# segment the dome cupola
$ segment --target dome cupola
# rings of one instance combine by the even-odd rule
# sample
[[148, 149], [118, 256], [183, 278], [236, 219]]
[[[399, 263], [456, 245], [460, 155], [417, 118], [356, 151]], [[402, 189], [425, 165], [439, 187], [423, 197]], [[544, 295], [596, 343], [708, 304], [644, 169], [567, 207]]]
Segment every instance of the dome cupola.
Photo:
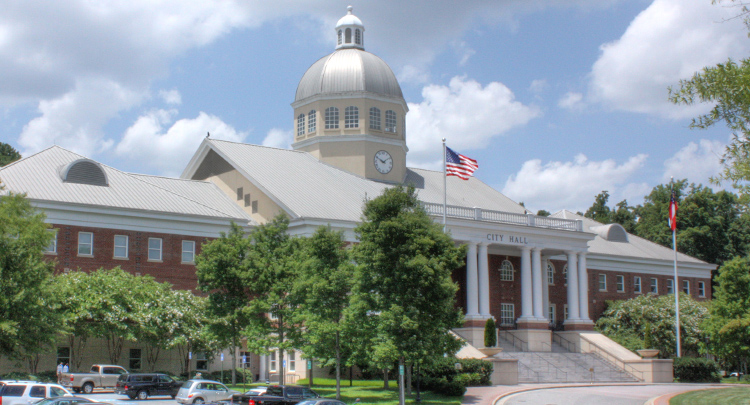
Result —
[[336, 49], [349, 48], [355, 48], [364, 50], [364, 27], [360, 19], [352, 14], [353, 6], [347, 6], [348, 13], [338, 21], [335, 28], [337, 37], [337, 44]]

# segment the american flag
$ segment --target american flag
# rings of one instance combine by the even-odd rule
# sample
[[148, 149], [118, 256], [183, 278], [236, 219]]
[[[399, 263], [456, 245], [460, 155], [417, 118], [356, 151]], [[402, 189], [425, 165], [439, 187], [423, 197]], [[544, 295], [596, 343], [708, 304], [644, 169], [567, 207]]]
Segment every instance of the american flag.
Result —
[[468, 180], [469, 178], [478, 167], [477, 161], [455, 152], [446, 146], [446, 176], [456, 176], [464, 180]]
[[669, 207], [669, 215], [668, 219], [671, 230], [674, 231], [676, 230], [676, 216], [678, 208], [674, 190], [672, 190], [671, 197]]

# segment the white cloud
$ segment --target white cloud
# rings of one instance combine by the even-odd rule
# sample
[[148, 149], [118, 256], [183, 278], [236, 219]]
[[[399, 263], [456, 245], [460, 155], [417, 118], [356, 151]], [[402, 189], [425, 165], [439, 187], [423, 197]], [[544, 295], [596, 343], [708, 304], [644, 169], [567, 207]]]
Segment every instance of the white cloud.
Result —
[[195, 119], [181, 119], [175, 122], [165, 132], [163, 128], [171, 123], [178, 111], [158, 109], [150, 112], [138, 118], [133, 125], [126, 130], [122, 140], [116, 147], [115, 151], [118, 155], [126, 157], [133, 162], [138, 162], [143, 166], [157, 169], [161, 174], [177, 176], [185, 166], [204, 138], [210, 133], [211, 138], [239, 142], [243, 141], [247, 134], [236, 130], [215, 116], [201, 112]]
[[165, 103], [173, 105], [178, 105], [182, 103], [181, 95], [177, 89], [173, 89], [171, 90], [160, 90], [159, 95]]
[[404, 84], [424, 84], [429, 82], [430, 77], [429, 73], [426, 68], [412, 65], [407, 65], [402, 67], [397, 77], [399, 83]]
[[532, 93], [536, 93], [538, 94], [542, 92], [548, 88], [548, 83], [546, 79], [537, 79], [532, 81], [529, 87], [529, 89]]
[[722, 167], [720, 160], [724, 152], [726, 145], [719, 141], [702, 139], [697, 143], [691, 142], [686, 146], [681, 149], [673, 156], [664, 162], [665, 171], [662, 180], [665, 183], [669, 181], [671, 176], [677, 179], [686, 179], [691, 183], [700, 183], [704, 185], [709, 185], [709, 178], [720, 173]]
[[292, 131], [285, 131], [281, 129], [277, 128], [272, 128], [264, 139], [262, 145], [276, 148], [287, 149], [291, 149], [291, 141], [293, 137]]
[[558, 106], [565, 109], [573, 109], [580, 108], [584, 105], [582, 104], [583, 96], [581, 93], [573, 92], [567, 92], [558, 102]]
[[605, 189], [613, 196], [610, 202], [617, 202], [625, 198], [633, 198], [633, 195], [626, 194], [638, 189], [632, 185], [631, 178], [644, 166], [647, 156], [643, 153], [629, 158], [625, 163], [619, 164], [610, 159], [602, 161], [589, 161], [585, 155], [579, 154], [570, 162], [551, 162], [544, 164], [539, 160], [530, 160], [524, 163], [519, 171], [508, 178], [502, 192], [512, 199], [525, 202], [528, 208], [534, 212], [541, 208], [553, 212], [562, 209], [568, 209], [574, 211], [583, 211], [591, 205], [595, 196]]
[[728, 20], [738, 12], [736, 8], [713, 5], [707, 0], [656, 0], [635, 18], [620, 39], [601, 46], [602, 54], [592, 67], [590, 88], [592, 97], [615, 109], [652, 114], [675, 118], [694, 116], [701, 111], [705, 111], [706, 106], [685, 107], [672, 105], [667, 99], [667, 87], [678, 85], [680, 79], [686, 79], [701, 68], [726, 61], [728, 57], [739, 58], [746, 56], [750, 50], [750, 43], [741, 19]]
[[434, 169], [434, 156], [441, 156], [441, 139], [446, 138], [447, 142], [454, 147], [460, 147], [464, 151], [486, 146], [492, 138], [499, 136], [513, 128], [522, 126], [542, 113], [536, 106], [528, 106], [516, 100], [511, 90], [501, 83], [491, 82], [484, 87], [476, 81], [460, 77], [453, 77], [448, 86], [434, 85], [425, 86], [422, 92], [423, 100], [420, 104], [409, 103], [409, 113], [407, 117], [407, 141], [409, 149], [409, 164]]
[[464, 41], [452, 41], [451, 45], [455, 53], [459, 58], [458, 66], [465, 66], [470, 58], [477, 52], [468, 46], [468, 44]]

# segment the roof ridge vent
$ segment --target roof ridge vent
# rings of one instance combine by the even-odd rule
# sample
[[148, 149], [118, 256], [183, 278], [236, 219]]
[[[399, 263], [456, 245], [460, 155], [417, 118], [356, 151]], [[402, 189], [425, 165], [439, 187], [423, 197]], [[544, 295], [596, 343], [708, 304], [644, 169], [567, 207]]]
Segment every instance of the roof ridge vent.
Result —
[[102, 167], [99, 163], [87, 158], [83, 158], [74, 161], [65, 166], [60, 174], [63, 182], [70, 183], [84, 184], [107, 187], [108, 185], [108, 179], [106, 174]]
[[628, 233], [621, 224], [615, 223], [605, 225], [595, 226], [590, 228], [591, 231], [608, 241], [615, 242], [628, 242]]

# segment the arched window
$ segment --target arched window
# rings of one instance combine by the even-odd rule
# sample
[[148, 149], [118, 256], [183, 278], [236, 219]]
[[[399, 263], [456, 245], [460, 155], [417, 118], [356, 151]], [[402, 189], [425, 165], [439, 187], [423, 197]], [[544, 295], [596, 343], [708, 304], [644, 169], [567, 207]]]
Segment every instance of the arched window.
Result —
[[554, 285], [554, 276], [555, 270], [554, 265], [550, 262], [548, 262], [547, 268], [547, 272], [548, 284], [550, 285]]
[[355, 32], [355, 43], [358, 45], [362, 44], [361, 43], [361, 33], [359, 29], [356, 29]]
[[358, 107], [353, 106], [349, 106], [345, 108], [345, 128], [358, 128], [359, 120]]
[[369, 128], [377, 130], [381, 130], [381, 110], [375, 107], [371, 107], [370, 110], [370, 121]]
[[305, 116], [304, 114], [300, 114], [297, 118], [297, 136], [303, 136], [305, 133]]
[[342, 43], [342, 30], [339, 30], [338, 33], [338, 45], [341, 45]]
[[308, 114], [308, 132], [315, 132], [316, 130], [316, 110], [311, 110]]
[[351, 28], [346, 28], [345, 33], [345, 43], [349, 44], [350, 42], [351, 44]]
[[563, 267], [563, 271], [564, 283], [567, 284], [568, 280], [568, 268], [567, 264]]
[[514, 268], [512, 264], [509, 260], [504, 260], [501, 264], [501, 265], [499, 269], [502, 282], [503, 281], [513, 281], [514, 279]]
[[385, 131], [395, 133], [396, 131], [396, 127], [397, 123], [396, 114], [395, 112], [391, 110], [387, 110], [385, 114]]
[[325, 112], [325, 129], [339, 129], [339, 111], [337, 107], [328, 107]]

